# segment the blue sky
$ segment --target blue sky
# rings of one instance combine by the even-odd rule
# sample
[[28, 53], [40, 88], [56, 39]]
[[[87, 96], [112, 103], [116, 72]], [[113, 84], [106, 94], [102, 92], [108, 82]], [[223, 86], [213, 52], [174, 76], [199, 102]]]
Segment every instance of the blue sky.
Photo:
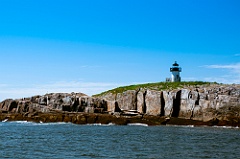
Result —
[[0, 0], [0, 71], [1, 75], [0, 82], [0, 100], [7, 98], [18, 98], [53, 92], [81, 92], [91, 95], [120, 86], [138, 83], [165, 81], [165, 77], [170, 77], [169, 69], [174, 61], [178, 61], [183, 70], [181, 74], [182, 80], [187, 81], [193, 80], [214, 81], [221, 83], [240, 83], [240, 1], [236, 0], [100, 0], [4, 0]]

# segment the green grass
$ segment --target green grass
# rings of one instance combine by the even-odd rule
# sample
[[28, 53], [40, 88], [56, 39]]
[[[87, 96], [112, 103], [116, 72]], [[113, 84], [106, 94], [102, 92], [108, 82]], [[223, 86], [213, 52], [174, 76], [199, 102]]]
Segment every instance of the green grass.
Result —
[[99, 94], [93, 95], [95, 97], [110, 93], [116, 94], [118, 93], [122, 93], [128, 90], [137, 90], [141, 88], [145, 89], [156, 90], [160, 91], [161, 90], [171, 90], [179, 88], [182, 88], [188, 86], [195, 86], [204, 85], [217, 84], [216, 82], [212, 83], [213, 82], [194, 81], [189, 81], [187, 82], [165, 82], [151, 83], [141, 84], [125, 86], [120, 87], [110, 90], [103, 92]]

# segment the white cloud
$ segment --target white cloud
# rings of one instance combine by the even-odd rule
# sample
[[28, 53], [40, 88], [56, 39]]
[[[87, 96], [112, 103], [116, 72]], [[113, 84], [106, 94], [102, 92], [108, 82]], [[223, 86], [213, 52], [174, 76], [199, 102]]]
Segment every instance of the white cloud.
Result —
[[9, 85], [5, 84], [0, 84], [0, 88], [7, 87]]
[[88, 65], [83, 65], [79, 67], [82, 68], [99, 68], [103, 66], [92, 65], [94, 66]]
[[215, 82], [227, 84], [239, 84], [240, 78], [238, 78], [240, 77], [236, 78], [228, 77], [230, 78], [218, 77], [207, 77], [203, 79], [205, 80], [203, 81]]
[[239, 73], [240, 73], [240, 63], [236, 63], [238, 64], [223, 65], [207, 65], [203, 66], [206, 68], [215, 69], [228, 69], [234, 72]]
[[[71, 81], [56, 81], [58, 82], [43, 84], [39, 84], [19, 85], [10, 85], [0, 84], [0, 103], [2, 100], [9, 99], [18, 99], [26, 97], [30, 97], [36, 95], [43, 95], [47, 93], [69, 93], [73, 92], [78, 93], [83, 93], [90, 96], [96, 94], [109, 90], [122, 86], [130, 85], [134, 84], [143, 83], [141, 82], [121, 83], [113, 83], [95, 82], [91, 82]], [[150, 82], [145, 82], [148, 83]]]
[[1, 101], [8, 98], [12, 98], [14, 99], [19, 98], [28, 97], [36, 95], [42, 95], [48, 93], [63, 93], [80, 92], [89, 95], [91, 95], [103, 92], [123, 85], [127, 85], [128, 84], [112, 83], [91, 82], [84, 82], [72, 81], [68, 82], [64, 81], [59, 82], [44, 84], [26, 85], [28, 86], [22, 85], [1, 85], [0, 83], [0, 101]]
[[199, 80], [195, 77], [184, 77], [183, 76], [182, 81], [196, 81]]
[[205, 80], [210, 81], [216, 81], [222, 83], [240, 83], [240, 63], [235, 63], [237, 64], [221, 65], [208, 65], [202, 66], [209, 69], [217, 69], [228, 70], [228, 72], [219, 77], [209, 77], [205, 78]]

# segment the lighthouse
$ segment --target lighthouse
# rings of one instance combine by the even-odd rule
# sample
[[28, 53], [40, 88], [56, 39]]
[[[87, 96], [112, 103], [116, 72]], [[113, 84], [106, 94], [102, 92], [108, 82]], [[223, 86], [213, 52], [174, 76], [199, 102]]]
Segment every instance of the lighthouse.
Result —
[[179, 67], [179, 63], [178, 65], [176, 61], [175, 62], [170, 69], [170, 71], [172, 74], [171, 78], [171, 82], [181, 82], [180, 72], [182, 71], [181, 67]]

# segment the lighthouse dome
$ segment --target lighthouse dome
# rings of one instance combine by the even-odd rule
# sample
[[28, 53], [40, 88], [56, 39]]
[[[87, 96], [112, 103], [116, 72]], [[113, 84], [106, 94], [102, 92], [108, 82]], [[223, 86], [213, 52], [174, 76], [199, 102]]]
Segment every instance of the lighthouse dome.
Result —
[[174, 66], [179, 66], [179, 64], [177, 64], [176, 60], [174, 64], [172, 65]]

